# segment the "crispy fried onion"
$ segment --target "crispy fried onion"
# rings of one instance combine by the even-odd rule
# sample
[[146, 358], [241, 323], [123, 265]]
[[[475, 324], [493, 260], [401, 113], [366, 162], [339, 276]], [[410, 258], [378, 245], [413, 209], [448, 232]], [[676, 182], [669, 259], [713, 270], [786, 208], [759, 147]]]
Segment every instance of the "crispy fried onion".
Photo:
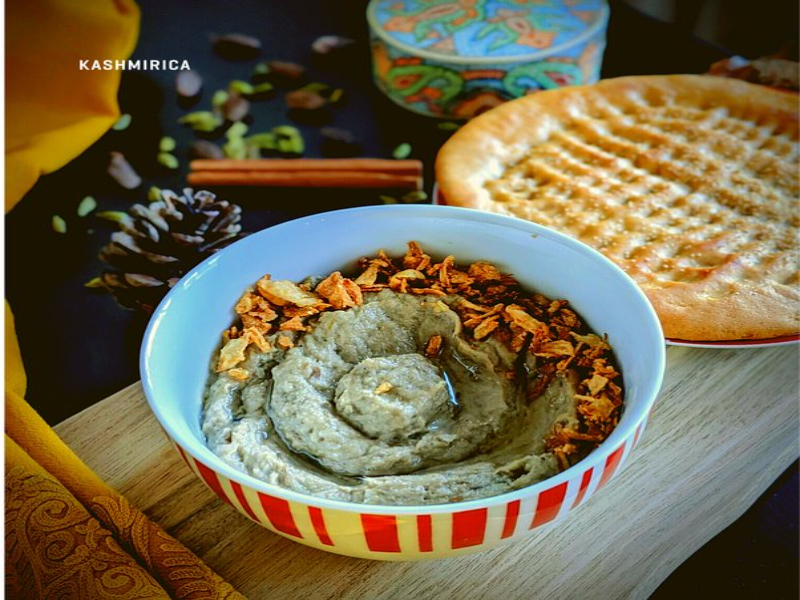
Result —
[[[445, 309], [452, 307], [459, 315], [466, 334], [477, 342], [494, 338], [516, 352], [533, 354], [536, 361], [536, 378], [528, 389], [531, 398], [540, 395], [557, 375], [569, 372], [576, 382], [577, 422], [569, 425], [558, 424], [546, 441], [546, 446], [555, 456], [561, 468], [566, 468], [584, 456], [606, 438], [618, 423], [623, 397], [621, 382], [607, 339], [591, 333], [566, 300], [548, 298], [540, 294], [527, 292], [515, 278], [487, 262], [479, 261], [462, 268], [451, 254], [437, 263], [413, 240], [402, 258], [392, 259], [382, 250], [374, 257], [360, 259], [360, 273], [351, 280], [337, 270], [315, 285], [273, 279], [267, 274], [239, 299], [235, 307], [240, 323], [226, 331], [216, 370], [225, 371], [235, 380], [244, 381], [251, 375], [248, 370], [239, 366], [246, 358], [248, 348], [252, 346], [263, 352], [288, 350], [294, 346], [299, 335], [311, 329], [316, 319], [326, 311], [348, 309], [363, 305], [363, 294], [389, 289], [401, 293], [448, 298], [438, 302]], [[426, 342], [425, 355], [434, 359], [441, 351], [442, 337], [434, 335]], [[274, 346], [265, 338], [267, 334], [275, 334]]]

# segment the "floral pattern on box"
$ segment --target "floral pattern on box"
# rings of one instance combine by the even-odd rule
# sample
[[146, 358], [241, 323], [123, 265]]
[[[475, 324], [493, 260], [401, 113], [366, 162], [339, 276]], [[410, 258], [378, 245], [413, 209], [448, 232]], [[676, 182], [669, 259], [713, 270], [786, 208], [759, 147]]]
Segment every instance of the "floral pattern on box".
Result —
[[607, 8], [603, 0], [372, 0], [368, 12], [372, 33], [374, 77], [379, 87], [397, 104], [418, 113], [447, 118], [469, 118], [503, 102], [532, 92], [564, 86], [592, 83], [598, 79], [605, 39]]

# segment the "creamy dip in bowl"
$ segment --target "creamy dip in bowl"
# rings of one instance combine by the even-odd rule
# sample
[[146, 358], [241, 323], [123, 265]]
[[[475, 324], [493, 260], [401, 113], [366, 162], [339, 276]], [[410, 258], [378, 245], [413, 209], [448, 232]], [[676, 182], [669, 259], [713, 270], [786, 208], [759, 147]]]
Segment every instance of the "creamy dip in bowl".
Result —
[[[148, 330], [142, 352], [143, 383], [154, 412], [189, 465], [209, 487], [250, 518], [283, 535], [316, 547], [353, 556], [388, 559], [421, 559], [456, 555], [494, 547], [543, 524], [557, 521], [604, 486], [622, 466], [640, 436], [663, 375], [663, 338], [652, 308], [632, 281], [597, 252], [550, 230], [513, 219], [446, 207], [408, 207], [352, 209], [305, 218], [255, 234], [212, 257], [184, 278], [159, 307]], [[482, 259], [515, 276], [527, 291], [536, 290], [553, 299], [565, 298], [591, 331], [608, 335], [624, 389], [624, 405], [617, 424], [601, 444], [560, 471], [541, 434], [558, 421], [568, 425], [576, 418], [576, 404], [559, 400], [574, 397], [570, 375], [556, 376], [535, 397], [546, 402], [521, 403], [520, 382], [497, 376], [498, 370], [519, 371], [518, 353], [503, 340], [475, 339], [474, 323], [467, 327], [456, 297], [398, 294], [390, 290], [363, 291], [363, 303], [344, 311], [325, 311], [308, 331], [266, 332], [267, 349], [249, 348], [243, 361], [217, 372], [220, 333], [241, 316], [231, 310], [240, 294], [268, 271], [275, 281], [302, 281], [309, 274], [323, 275], [338, 270], [354, 278], [363, 268], [352, 260], [384, 248], [390, 257], [402, 256], [409, 239], [415, 239], [437, 260], [452, 254], [463, 266]], [[320, 327], [338, 328], [339, 314], [369, 318], [370, 311], [387, 313], [379, 321], [404, 332], [377, 340], [364, 335], [363, 344], [390, 344], [392, 352], [363, 351], [354, 344], [340, 344], [354, 353], [338, 352], [346, 367], [316, 374], [314, 360], [332, 349], [323, 347], [336, 333], [319, 334], [320, 348], [308, 345]], [[304, 386], [318, 418], [333, 410], [340, 421], [374, 443], [359, 452], [318, 452], [321, 447], [336, 446], [331, 426], [304, 429], [291, 418], [298, 405], [289, 400], [295, 386]], [[270, 466], [257, 474], [257, 464], [269, 464], [269, 444], [241, 445], [258, 450], [243, 454], [230, 445], [235, 436], [261, 438], [264, 431], [276, 446], [289, 443], [300, 467], [293, 473]], [[507, 408], [480, 416], [481, 428], [457, 422], [471, 413], [463, 397], [451, 399], [467, 386]], [[409, 443], [454, 426], [470, 432], [452, 450], [423, 453]], [[211, 386], [220, 386], [218, 398], [241, 396], [241, 404], [204, 408], [210, 359], [215, 363]], [[430, 478], [423, 490], [409, 492], [407, 481], [384, 493], [385, 482], [418, 477]], [[440, 468], [464, 471], [441, 487], [432, 482]], [[470, 368], [491, 356], [491, 371], [477, 372], [487, 380], [472, 382]], [[431, 314], [421, 326], [416, 317], [400, 318], [396, 303], [412, 304], [408, 315]], [[427, 355], [433, 335], [443, 336], [441, 354]], [[464, 360], [458, 338], [481, 352]], [[261, 418], [269, 421], [267, 428], [244, 431]], [[292, 343], [282, 348], [276, 338], [285, 334]], [[257, 389], [273, 379], [271, 391]], [[221, 419], [218, 433], [210, 419]], [[278, 403], [266, 408], [265, 396]]]
[[240, 320], [227, 332], [207, 390], [202, 426], [211, 449], [232, 466], [270, 483], [322, 497], [373, 504], [425, 504], [460, 501], [495, 495], [535, 483], [574, 463], [604, 440], [616, 424], [623, 406], [622, 379], [607, 341], [590, 332], [566, 300], [554, 300], [525, 289], [512, 276], [483, 261], [461, 266], [452, 255], [436, 260], [411, 241], [406, 255], [392, 259], [381, 250], [375, 258], [358, 260], [361, 268], [350, 280], [338, 272], [300, 284], [265, 276], [235, 304]]

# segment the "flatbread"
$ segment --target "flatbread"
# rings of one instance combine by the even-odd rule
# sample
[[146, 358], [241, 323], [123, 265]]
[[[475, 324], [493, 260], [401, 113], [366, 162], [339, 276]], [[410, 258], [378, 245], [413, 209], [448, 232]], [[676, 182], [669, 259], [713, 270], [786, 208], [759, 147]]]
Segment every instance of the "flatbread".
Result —
[[800, 279], [797, 272], [800, 178], [798, 168], [798, 96], [743, 82], [709, 76], [675, 75], [614, 78], [591, 86], [572, 87], [537, 93], [502, 105], [465, 124], [440, 150], [436, 167], [438, 183], [447, 203], [524, 218], [562, 231], [596, 248], [617, 263], [639, 283], [659, 313], [667, 337], [689, 340], [723, 340], [767, 338], [797, 333], [800, 328]]

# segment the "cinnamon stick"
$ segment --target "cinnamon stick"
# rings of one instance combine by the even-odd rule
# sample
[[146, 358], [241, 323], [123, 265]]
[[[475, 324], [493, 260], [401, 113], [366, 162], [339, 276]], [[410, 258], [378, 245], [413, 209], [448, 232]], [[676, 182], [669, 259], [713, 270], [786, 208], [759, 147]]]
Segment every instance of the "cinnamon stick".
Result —
[[347, 188], [397, 189], [419, 190], [423, 184], [421, 176], [411, 174], [355, 171], [276, 171], [204, 170], [190, 173], [187, 178], [190, 185], [199, 187], [208, 186], [245, 186], [290, 187]]
[[422, 172], [422, 163], [418, 160], [403, 160], [368, 158], [320, 159], [299, 159], [255, 159], [245, 160], [223, 159], [207, 160], [203, 159], [191, 161], [190, 166], [191, 171], [264, 171], [287, 172], [307, 171], [318, 172], [346, 172], [353, 171], [362, 172], [403, 174], [420, 176]]

